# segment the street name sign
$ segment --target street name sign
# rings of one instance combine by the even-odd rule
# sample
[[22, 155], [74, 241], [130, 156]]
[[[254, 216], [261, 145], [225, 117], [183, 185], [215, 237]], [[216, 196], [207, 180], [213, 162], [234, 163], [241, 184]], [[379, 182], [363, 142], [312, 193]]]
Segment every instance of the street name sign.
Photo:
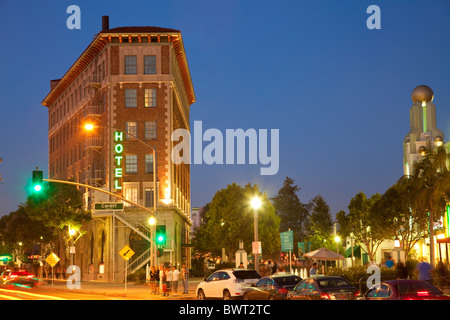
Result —
[[125, 260], [128, 261], [135, 253], [128, 245], [126, 245], [119, 251], [119, 255]]
[[103, 202], [99, 203], [95, 203], [94, 207], [95, 211], [123, 211], [124, 207], [124, 206], [123, 202]]

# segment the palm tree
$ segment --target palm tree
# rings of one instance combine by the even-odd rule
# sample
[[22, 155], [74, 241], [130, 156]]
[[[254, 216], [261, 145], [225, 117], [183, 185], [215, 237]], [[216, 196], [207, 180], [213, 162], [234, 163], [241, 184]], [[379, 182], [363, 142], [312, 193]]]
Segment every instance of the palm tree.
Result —
[[447, 166], [449, 162], [450, 157], [446, 152], [443, 147], [438, 147], [436, 150], [429, 152], [420, 158], [415, 164], [413, 174], [410, 178], [411, 180], [411, 190], [415, 198], [415, 207], [423, 212], [428, 212], [428, 224], [430, 243], [430, 263], [434, 266], [434, 237], [433, 224], [436, 218], [441, 216], [446, 203], [447, 194], [450, 190], [450, 172]]

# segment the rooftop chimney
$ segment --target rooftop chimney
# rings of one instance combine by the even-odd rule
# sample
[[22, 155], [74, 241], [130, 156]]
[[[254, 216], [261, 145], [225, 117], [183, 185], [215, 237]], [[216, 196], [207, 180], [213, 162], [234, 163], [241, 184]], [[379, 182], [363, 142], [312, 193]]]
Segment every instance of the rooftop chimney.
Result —
[[102, 16], [102, 31], [105, 31], [109, 30], [109, 16]]

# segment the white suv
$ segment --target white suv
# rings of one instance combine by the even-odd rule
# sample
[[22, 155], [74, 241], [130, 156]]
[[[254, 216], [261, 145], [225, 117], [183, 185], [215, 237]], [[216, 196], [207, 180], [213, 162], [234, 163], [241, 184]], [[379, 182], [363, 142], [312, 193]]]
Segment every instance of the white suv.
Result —
[[230, 300], [234, 298], [242, 298], [246, 289], [257, 282], [262, 277], [256, 270], [240, 269], [224, 269], [216, 271], [202, 282], [198, 284], [196, 291], [198, 300], [203, 300], [209, 298], [222, 298], [225, 300]]

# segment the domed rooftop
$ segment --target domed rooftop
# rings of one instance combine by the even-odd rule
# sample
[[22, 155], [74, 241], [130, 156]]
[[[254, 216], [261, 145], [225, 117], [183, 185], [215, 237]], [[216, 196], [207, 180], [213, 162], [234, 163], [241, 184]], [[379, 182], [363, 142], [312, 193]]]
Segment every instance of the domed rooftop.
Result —
[[420, 85], [415, 88], [412, 92], [411, 97], [413, 102], [417, 102], [417, 101], [421, 102], [426, 101], [424, 102], [429, 102], [433, 100], [434, 94], [431, 88], [425, 85]]

